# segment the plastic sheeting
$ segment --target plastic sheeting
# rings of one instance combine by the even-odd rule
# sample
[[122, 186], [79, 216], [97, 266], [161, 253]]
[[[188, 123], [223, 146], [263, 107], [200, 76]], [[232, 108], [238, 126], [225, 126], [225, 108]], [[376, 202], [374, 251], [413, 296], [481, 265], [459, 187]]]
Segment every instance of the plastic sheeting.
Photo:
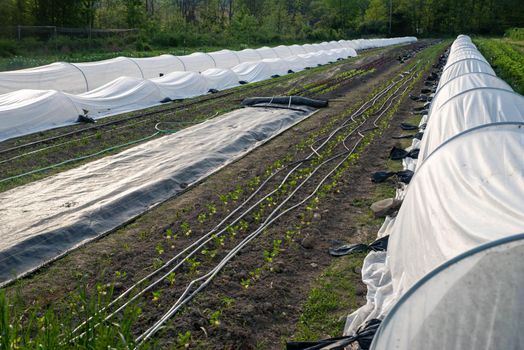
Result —
[[25, 274], [58, 257], [70, 250], [118, 227], [136, 216], [183, 191], [187, 186], [195, 183], [237, 159], [311, 115], [312, 111], [304, 108], [304, 112], [286, 109], [243, 108], [203, 123], [140, 145], [119, 153], [0, 194], [0, 213], [2, 217], [0, 228], [0, 284], [18, 276]]
[[86, 92], [89, 88], [85, 77], [80, 69], [73, 64], [62, 62], [57, 62], [48, 65], [32, 68], [14, 71], [0, 72], [0, 94], [2, 94], [24, 89], [43, 90], [62, 90], [74, 93]]
[[[121, 77], [103, 86], [91, 91], [77, 95], [67, 95], [77, 108], [88, 110], [90, 115], [104, 114], [109, 111], [115, 112], [122, 107], [132, 110], [141, 108], [151, 105], [152, 100], [156, 102], [163, 100], [164, 96], [156, 84], [149, 80], [125, 77]], [[76, 114], [70, 114], [68, 118], [73, 119]]]
[[453, 97], [465, 91], [470, 90], [475, 88], [486, 87], [498, 88], [504, 90], [513, 91], [511, 87], [503, 80], [493, 75], [485, 73], [475, 72], [473, 73], [466, 73], [455, 77], [440, 85], [439, 90], [435, 93], [431, 102], [429, 114], [431, 114], [432, 110], [436, 109]]
[[67, 125], [73, 123], [82, 111], [69, 98], [66, 94], [58, 91], [50, 90], [18, 90], [18, 91], [2, 95], [0, 95], [0, 122], [2, 126], [0, 130], [0, 141], [4, 139], [61, 126]]
[[[495, 72], [488, 63], [482, 61], [476, 60], [467, 60], [458, 61], [451, 66], [442, 73], [441, 78], [439, 82], [439, 86], [443, 86], [447, 82], [458, 76], [463, 75], [469, 73], [483, 73], [491, 75], [496, 76]], [[438, 92], [439, 87], [437, 87]]]
[[202, 72], [202, 76], [207, 80], [207, 84], [209, 89], [222, 90], [231, 88], [240, 85], [238, 76], [231, 70], [229, 69], [212, 68]]
[[124, 57], [117, 57], [117, 58], [101, 61], [80, 63], [76, 63], [75, 66], [81, 71], [85, 78], [87, 83], [87, 91], [92, 90], [122, 76], [137, 78], [143, 78], [142, 70], [138, 64], [131, 59]]
[[[21, 92], [0, 99], [0, 141], [38, 131], [75, 123], [82, 109], [88, 110], [88, 115], [95, 119], [121, 112], [152, 106], [168, 99], [183, 99], [206, 94], [211, 89], [222, 90], [237, 86], [241, 82], [255, 82], [325, 64], [344, 58], [357, 56], [356, 51], [352, 48], [342, 48], [336, 43], [324, 43], [310, 46], [312, 53], [292, 55], [294, 50], [298, 52], [305, 52], [304, 48], [297, 45], [272, 48], [264, 47], [256, 50], [250, 49], [239, 51], [224, 50], [208, 53], [195, 53], [184, 56], [163, 55], [149, 58], [132, 58], [120, 57], [104, 61], [73, 64], [59, 63], [32, 69], [9, 72], [0, 72], [0, 91], [34, 86], [40, 89], [53, 89], [39, 94], [35, 101], [24, 101], [25, 108], [18, 108], [20, 103], [8, 104], [14, 99], [18, 101], [24, 97], [31, 99], [36, 93]], [[57, 96], [65, 100], [65, 97], [56, 91], [66, 91], [69, 98], [74, 105], [55, 114]], [[407, 42], [411, 40], [400, 38], [399, 41]]]
[[[323, 52], [329, 53], [333, 50], [338, 50], [342, 48], [354, 49], [361, 49], [413, 42], [417, 39], [413, 37], [405, 37], [401, 38], [378, 39], [332, 42], [328, 43], [284, 46], [278, 46], [274, 48], [266, 47], [255, 49], [245, 49], [240, 51], [222, 50], [214, 52], [204, 53], [199, 52], [183, 56], [164, 55], [147, 58], [137, 58], [119, 57], [107, 60], [95, 62], [73, 63], [59, 62], [44, 66], [21, 70], [5, 72], [0, 72], [0, 94], [11, 92], [22, 89], [58, 90], [75, 94], [95, 89], [115, 79], [123, 76], [148, 79], [153, 78], [176, 71], [188, 71], [201, 72], [213, 68], [231, 68], [241, 63], [259, 61], [265, 59], [287, 58], [299, 54]], [[356, 54], [356, 52], [344, 56], [349, 57]]]
[[246, 62], [238, 65], [232, 68], [232, 71], [238, 76], [239, 81], [250, 82], [248, 83], [256, 82], [268, 79], [275, 74], [271, 69], [271, 66], [267, 62], [261, 61], [256, 62]]
[[160, 56], [144, 58], [132, 58], [139, 66], [142, 72], [144, 78], [148, 79], [162, 76], [171, 72], [176, 71], [185, 71], [185, 67], [183, 62], [178, 57], [171, 55], [166, 54]]
[[146, 79], [122, 77], [91, 91], [75, 95], [52, 90], [22, 90], [8, 94], [0, 95], [0, 141], [11, 138], [57, 127], [74, 124], [80, 114], [84, 114], [82, 109], [87, 110], [88, 115], [96, 119], [118, 113], [140, 109], [159, 104], [166, 99], [175, 100], [189, 98], [206, 94], [210, 88], [223, 89], [238, 85], [238, 78], [230, 71], [220, 71], [210, 70], [203, 74], [192, 72], [174, 72], [158, 78]]
[[204, 53], [197, 52], [189, 55], [183, 56], [178, 56], [179, 59], [184, 63], [185, 71], [200, 72], [211, 68], [215, 68], [216, 65], [213, 57], [208, 54]]
[[208, 55], [213, 59], [216, 68], [226, 69], [231, 68], [241, 63], [239, 56], [234, 51], [228, 50], [222, 50], [220, 51], [212, 52]]
[[272, 59], [279, 58], [279, 57], [275, 51], [272, 48], [268, 47], [257, 48], [256, 50], [260, 56], [264, 59]]
[[480, 87], [463, 92], [449, 99], [444, 103], [433, 110], [429, 117], [425, 133], [420, 145], [420, 150], [418, 158], [418, 164], [422, 164], [427, 157], [445, 141], [465, 130], [473, 128], [477, 126], [496, 122], [513, 121], [524, 121], [524, 97], [512, 91], [504, 90], [497, 88], [492, 88]]
[[278, 56], [279, 58], [283, 58], [290, 57], [295, 55], [292, 51], [289, 46], [288, 46], [281, 45], [274, 48], [273, 49]]
[[524, 165], [522, 153], [524, 149], [524, 123], [510, 123], [508, 124], [489, 124], [465, 132], [456, 136], [445, 143], [420, 165], [412, 179], [390, 236], [388, 250], [388, 261], [393, 279], [396, 293], [400, 295], [426, 274], [442, 263], [480, 244], [524, 231]]
[[162, 95], [174, 100], [188, 98], [202, 95], [208, 92], [209, 88], [208, 81], [200, 74], [193, 72], [173, 72], [162, 77], [156, 78], [151, 80], [159, 89], [162, 93]]
[[519, 235], [487, 244], [466, 253], [450, 261], [431, 273], [417, 284], [397, 305], [383, 322], [376, 336], [371, 348], [375, 350], [398, 349], [447, 349], [451, 350], [474, 349], [524, 349], [524, 334], [521, 327], [524, 322], [524, 293], [522, 288], [524, 281], [524, 235]]
[[[427, 125], [421, 142], [418, 160], [403, 163], [404, 167], [416, 171], [409, 185], [396, 193], [403, 203], [395, 219], [388, 218], [378, 235], [390, 234], [388, 249], [384, 257], [369, 253], [364, 262], [363, 279], [368, 286], [367, 305], [348, 316], [344, 334], [353, 334], [362, 323], [372, 318], [384, 319], [372, 345], [372, 349], [476, 349], [521, 348], [524, 344], [517, 325], [522, 324], [524, 315], [520, 307], [524, 300], [521, 290], [523, 267], [521, 262], [510, 267], [512, 247], [497, 257], [481, 247], [513, 238], [524, 231], [524, 163], [522, 159], [524, 148], [524, 97], [514, 93], [506, 83], [498, 79], [467, 36], [459, 36], [452, 46], [428, 115], [422, 119]], [[519, 304], [516, 312], [513, 300]]]
[[252, 49], [244, 49], [242, 50], [237, 52], [238, 57], [239, 55], [240, 61], [241, 63], [250, 62], [254, 62], [262, 60], [263, 58], [256, 50]]

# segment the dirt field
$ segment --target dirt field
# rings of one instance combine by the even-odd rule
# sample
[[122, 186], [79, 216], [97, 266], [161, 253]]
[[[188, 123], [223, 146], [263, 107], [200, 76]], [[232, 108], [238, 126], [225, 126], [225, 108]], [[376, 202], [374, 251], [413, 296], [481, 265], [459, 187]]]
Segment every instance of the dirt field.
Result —
[[[206, 287], [176, 313], [154, 337], [152, 348], [279, 349], [290, 339], [312, 339], [340, 334], [344, 316], [364, 303], [366, 290], [360, 279], [359, 268], [363, 256], [334, 258], [327, 253], [329, 247], [340, 242], [357, 243], [373, 241], [382, 220], [372, 218], [368, 207], [374, 201], [394, 194], [395, 182], [374, 185], [369, 178], [372, 172], [395, 167], [388, 159], [389, 150], [398, 142], [391, 137], [403, 133], [398, 126], [403, 121], [412, 120], [411, 108], [416, 104], [406, 96], [420, 91], [424, 76], [445, 45], [432, 42], [420, 42], [413, 45], [369, 52], [362, 58], [346, 61], [289, 78], [284, 77], [211, 100], [197, 99], [200, 103], [175, 110], [176, 120], [199, 120], [235, 108], [243, 97], [293, 93], [330, 100], [330, 106], [179, 196], [168, 201], [122, 228], [77, 250], [6, 289], [10, 295], [18, 294], [29, 305], [33, 304], [65, 310], [72, 294], [82, 285], [95, 294], [96, 286], [112, 286], [114, 296], [118, 295], [215, 227], [241, 204], [267, 179], [266, 185], [249, 201], [261, 200], [258, 206], [235, 223], [224, 226], [224, 235], [210, 235], [210, 242], [185, 261], [177, 271], [137, 299], [141, 311], [133, 330], [137, 335], [147, 329], [175, 303], [191, 280], [203, 276], [237, 247], [240, 242], [253, 232], [292, 194], [285, 207], [297, 206], [266, 227], [229, 262]], [[92, 135], [100, 144], [101, 149], [126, 140], [145, 137], [157, 121], [173, 120], [172, 111], [164, 111], [135, 128], [115, 128], [140, 121], [136, 119], [72, 136], [73, 140]], [[2, 178], [81, 155], [87, 146], [78, 141], [71, 147], [58, 147], [59, 152], [50, 152], [41, 157], [23, 157], [1, 170]], [[319, 152], [318, 160], [303, 162], [282, 187], [287, 171], [310, 154], [335, 127], [346, 120], [389, 85], [393, 85], [366, 113], [356, 117]], [[55, 140], [2, 154], [3, 160], [46, 146], [62, 143], [67, 139]], [[327, 308], [324, 300], [317, 301], [314, 293], [322, 293], [328, 284], [336, 298]], [[4, 190], [53, 173], [53, 171], [4, 184]], [[42, 133], [41, 139], [57, 136], [65, 131], [77, 131], [79, 126]], [[0, 151], [25, 143], [29, 137], [0, 145]], [[306, 315], [316, 306], [315, 313], [329, 318], [309, 319]], [[397, 57], [408, 53], [416, 56], [400, 64]], [[137, 114], [106, 119], [110, 123]], [[79, 164], [75, 163], [53, 170], [60, 171]], [[337, 159], [326, 161], [340, 153]]]

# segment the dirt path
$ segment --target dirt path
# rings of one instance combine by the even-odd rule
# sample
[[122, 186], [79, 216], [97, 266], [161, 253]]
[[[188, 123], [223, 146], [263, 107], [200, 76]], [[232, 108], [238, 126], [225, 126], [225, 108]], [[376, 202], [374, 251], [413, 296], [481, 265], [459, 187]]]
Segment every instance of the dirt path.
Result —
[[[385, 169], [389, 150], [396, 142], [390, 136], [399, 134], [398, 124], [406, 118], [413, 102], [406, 98], [385, 129], [379, 131], [362, 150], [325, 196], [305, 209], [292, 212], [281, 218], [259, 236], [222, 270], [209, 286], [186, 307], [158, 334], [156, 347], [163, 348], [175, 346], [180, 335], [190, 331], [190, 343], [193, 347], [223, 349], [280, 348], [283, 341], [293, 336], [305, 301], [317, 278], [333, 262], [326, 249], [335, 241], [354, 242], [372, 241], [381, 222], [370, 219], [366, 205], [375, 198], [376, 188], [369, 180], [370, 172]], [[54, 305], [65, 308], [64, 301], [80, 284], [88, 286], [114, 284], [116, 294], [158, 267], [169, 257], [209, 230], [240, 203], [261, 180], [284, 163], [303, 158], [308, 151], [308, 138], [312, 140], [326, 132], [331, 122], [367, 100], [372, 92], [398, 76], [406, 68], [394, 59], [406, 49], [390, 50], [385, 60], [372, 72], [355, 78], [331, 90], [327, 89], [315, 96], [334, 100], [328, 108], [320, 111], [312, 117], [186, 192], [138, 218], [132, 223], [113, 233], [74, 252], [7, 289], [10, 294], [19, 293], [28, 304]], [[226, 240], [216, 239], [190, 263], [186, 263], [171, 282], [163, 281], [158, 294], [147, 293], [140, 302], [143, 311], [136, 326], [137, 331], [145, 329], [175, 301], [185, 283], [224, 256], [249, 229], [241, 225], [232, 228]], [[356, 307], [364, 302], [365, 290], [361, 284], [356, 284]], [[360, 61], [357, 66], [340, 65], [331, 76], [366, 63]], [[251, 228], [258, 222], [253, 216], [245, 222]], [[356, 273], [348, 278], [360, 281]], [[266, 211], [273, 204], [268, 201]]]

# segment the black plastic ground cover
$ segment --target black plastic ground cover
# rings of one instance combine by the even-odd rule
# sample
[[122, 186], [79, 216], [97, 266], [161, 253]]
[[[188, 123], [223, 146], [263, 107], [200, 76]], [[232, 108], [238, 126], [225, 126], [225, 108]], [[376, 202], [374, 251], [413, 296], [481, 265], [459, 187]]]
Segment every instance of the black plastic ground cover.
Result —
[[317, 341], [291, 342], [287, 342], [286, 350], [344, 350], [348, 346], [356, 342], [357, 342], [360, 350], [369, 350], [374, 337], [382, 321], [378, 319], [371, 319], [358, 329], [355, 335], [351, 336], [345, 336], [325, 339]]
[[378, 239], [372, 243], [368, 245], [369, 244], [352, 244], [354, 245], [345, 244], [340, 246], [329, 248], [329, 254], [333, 256], [343, 256], [355, 253], [374, 251], [386, 251], [388, 245], [389, 235], [383, 237]]
[[313, 99], [305, 97], [299, 96], [277, 96], [273, 97], [255, 97], [244, 99], [241, 104], [245, 106], [250, 106], [262, 103], [270, 103], [277, 104], [290, 105], [307, 106], [315, 108], [323, 108], [328, 106], [328, 101], [324, 100]]

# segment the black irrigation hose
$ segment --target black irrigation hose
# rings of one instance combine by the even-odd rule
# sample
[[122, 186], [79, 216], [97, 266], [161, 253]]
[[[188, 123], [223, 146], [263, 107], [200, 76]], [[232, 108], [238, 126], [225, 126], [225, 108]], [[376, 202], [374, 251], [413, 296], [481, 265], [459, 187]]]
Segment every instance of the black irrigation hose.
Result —
[[306, 113], [309, 111], [307, 110], [296, 107], [281, 105], [274, 104], [270, 104], [262, 103], [263, 104], [259, 104], [250, 106], [248, 107], [255, 108], [264, 108], [279, 109], [283, 109], [297, 111]]
[[262, 103], [278, 104], [291, 105], [300, 105], [312, 107], [317, 108], [324, 108], [328, 106], [328, 101], [324, 100], [313, 99], [305, 97], [299, 96], [276, 96], [274, 97], [253, 97], [244, 99], [241, 104], [245, 106], [251, 106]]

